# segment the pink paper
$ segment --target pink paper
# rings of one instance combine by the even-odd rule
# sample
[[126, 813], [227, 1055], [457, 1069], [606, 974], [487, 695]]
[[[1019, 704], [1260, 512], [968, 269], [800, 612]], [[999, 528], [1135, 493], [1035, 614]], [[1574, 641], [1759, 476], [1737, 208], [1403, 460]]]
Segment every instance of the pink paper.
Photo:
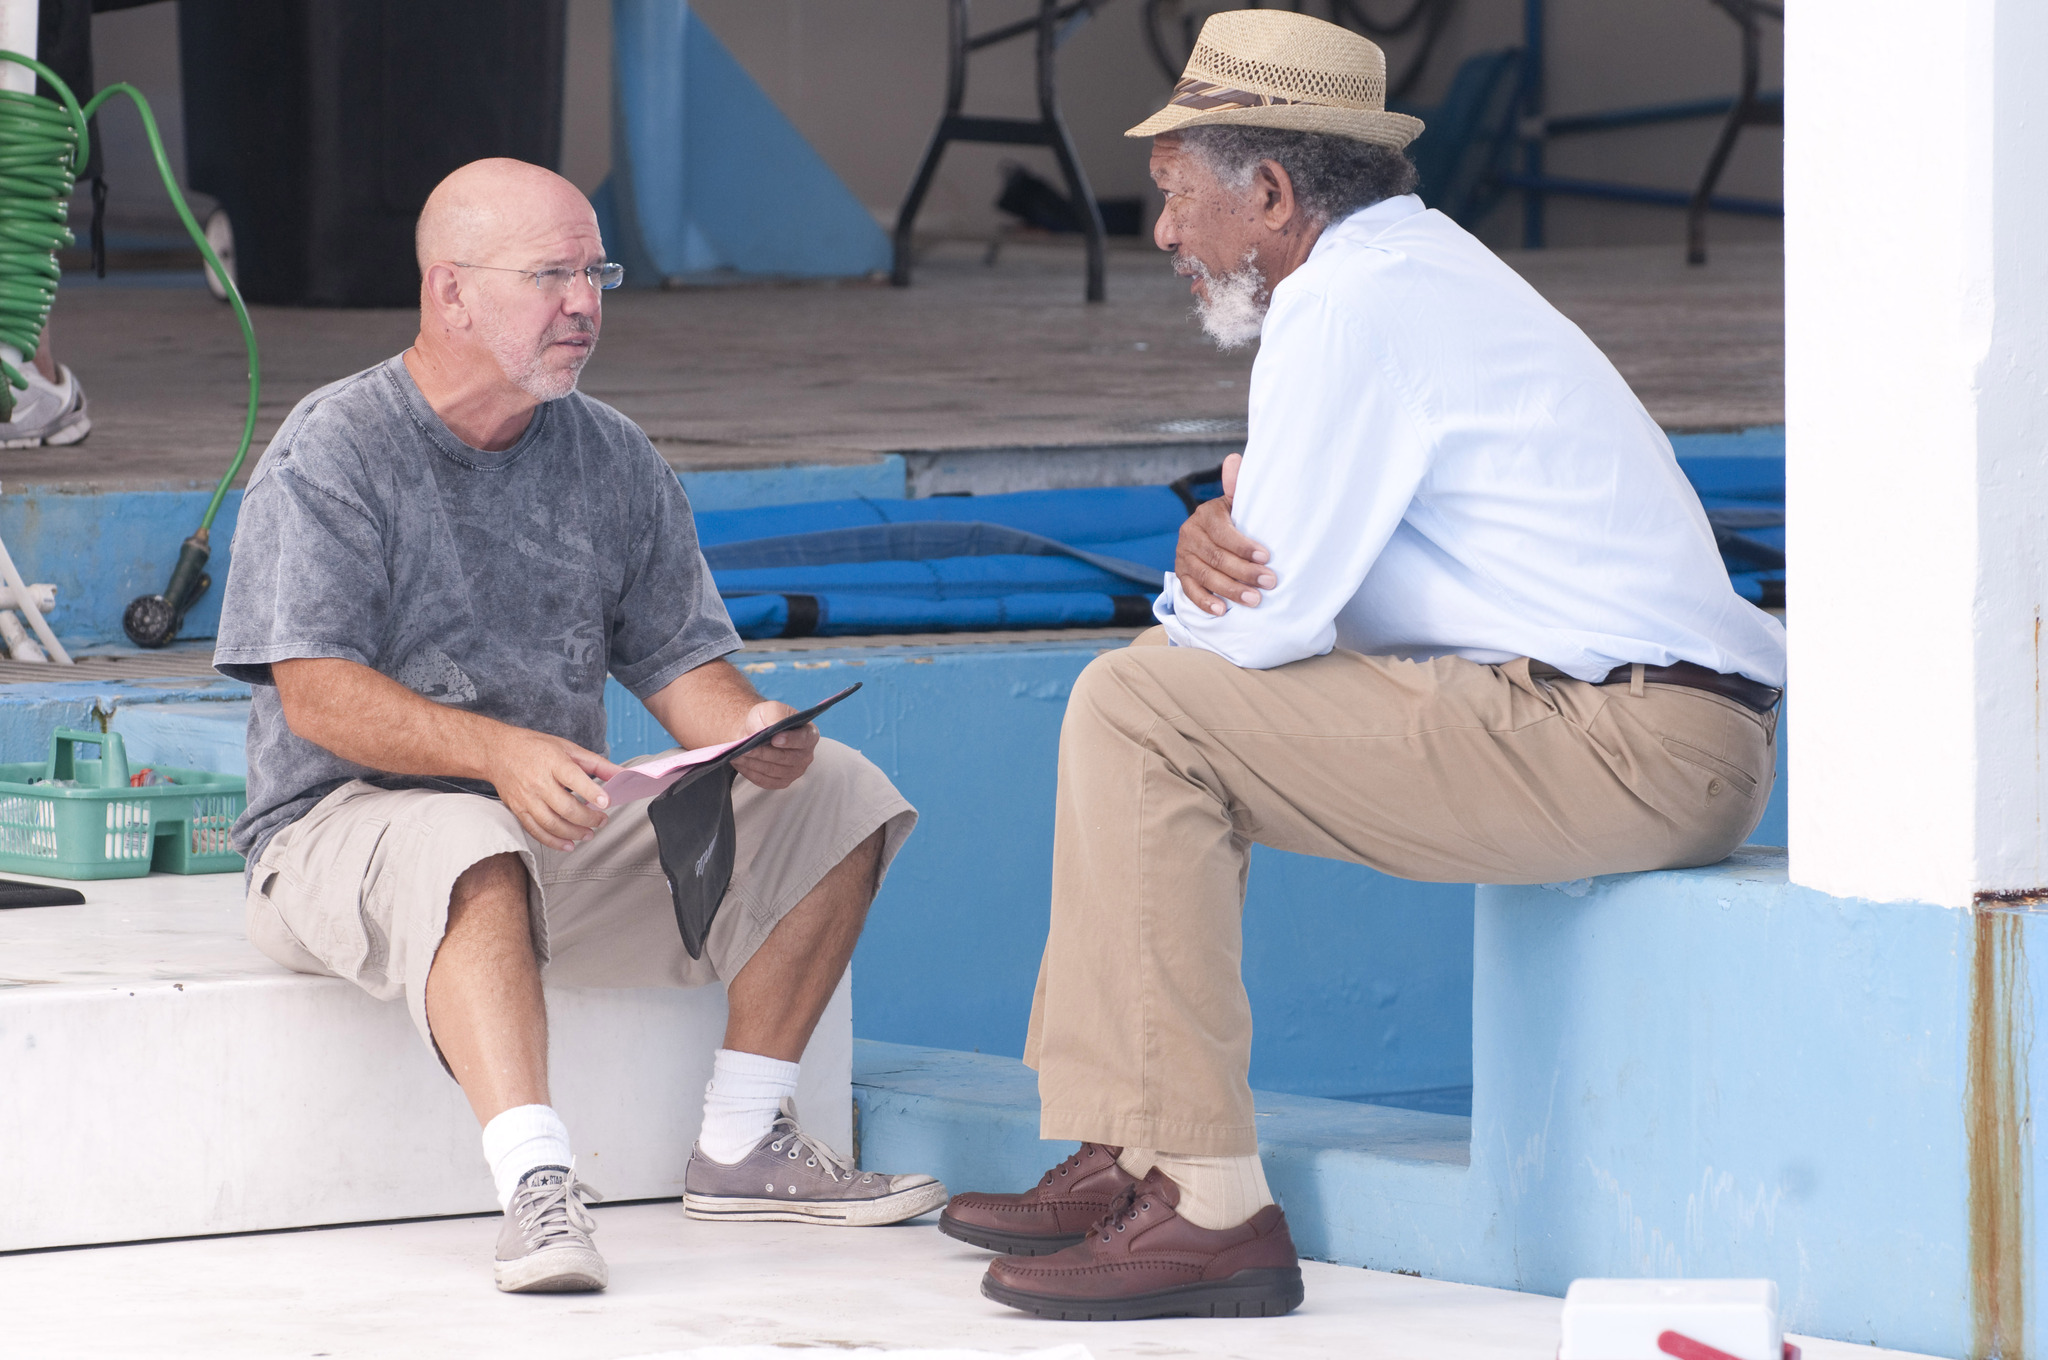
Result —
[[665, 791], [689, 770], [711, 761], [740, 744], [743, 738], [720, 744], [677, 753], [627, 768], [602, 784], [613, 806], [655, 796]]

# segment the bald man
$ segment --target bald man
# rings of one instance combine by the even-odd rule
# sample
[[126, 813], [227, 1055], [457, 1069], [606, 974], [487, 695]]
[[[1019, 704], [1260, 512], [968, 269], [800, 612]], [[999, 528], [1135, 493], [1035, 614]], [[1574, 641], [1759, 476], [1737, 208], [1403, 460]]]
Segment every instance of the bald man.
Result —
[[249, 809], [233, 833], [250, 866], [246, 915], [252, 942], [289, 969], [346, 978], [381, 1000], [403, 999], [420, 1034], [461, 1086], [476, 1116], [504, 1215], [494, 1273], [503, 1291], [591, 1291], [607, 1282], [567, 1130], [550, 1105], [542, 976], [567, 986], [727, 986], [730, 1017], [685, 1173], [685, 1209], [692, 1217], [882, 1225], [941, 1205], [946, 1190], [930, 1177], [863, 1174], [800, 1127], [793, 1104], [799, 1057], [849, 961], [870, 901], [917, 814], [861, 754], [801, 726], [734, 762], [735, 869], [699, 960], [684, 950], [645, 801], [613, 806], [600, 783], [620, 770], [606, 756], [605, 682], [615, 676], [685, 749], [734, 741], [788, 716], [722, 658], [740, 647], [704, 562], [678, 478], [630, 420], [574, 389], [600, 335], [601, 290], [618, 284], [587, 199], [556, 174], [517, 161], [489, 160], [463, 167], [436, 188], [419, 220], [420, 330], [410, 350], [305, 397], [264, 452], [240, 511], [215, 663], [251, 686]]

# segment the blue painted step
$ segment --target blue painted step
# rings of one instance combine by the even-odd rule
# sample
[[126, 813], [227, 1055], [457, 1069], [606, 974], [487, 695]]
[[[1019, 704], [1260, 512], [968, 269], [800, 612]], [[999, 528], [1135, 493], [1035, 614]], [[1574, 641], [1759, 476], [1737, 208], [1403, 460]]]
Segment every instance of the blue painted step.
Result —
[[[1471, 1119], [1312, 1097], [1256, 1092], [1255, 1099], [1268, 1182], [1288, 1214], [1290, 1230], [1303, 1256], [1380, 1269], [1440, 1274], [1436, 1252], [1419, 1247], [1420, 1238], [1452, 1230], [1467, 1194]], [[855, 1039], [854, 1072], [859, 1154], [863, 1168], [933, 1173], [955, 1190], [1022, 1191], [1079, 1145], [1039, 1140], [1036, 1077], [1016, 1059]]]

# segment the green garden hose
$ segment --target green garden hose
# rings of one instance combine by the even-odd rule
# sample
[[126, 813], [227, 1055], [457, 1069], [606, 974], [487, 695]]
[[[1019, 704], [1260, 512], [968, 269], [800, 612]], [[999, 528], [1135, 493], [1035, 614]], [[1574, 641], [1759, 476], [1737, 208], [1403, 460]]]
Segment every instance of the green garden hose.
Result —
[[[112, 96], [125, 95], [136, 106], [167, 194], [203, 259], [223, 286], [239, 323], [248, 355], [249, 393], [246, 416], [237, 451], [218, 483], [196, 532], [185, 540], [165, 591], [132, 601], [123, 617], [124, 630], [139, 646], [160, 647], [174, 638], [186, 612], [211, 584], [204, 572], [212, 524], [245, 460], [255, 432], [260, 391], [259, 355], [253, 327], [237, 286], [206, 239], [175, 179], [152, 109], [142, 93], [126, 82], [109, 86], [81, 106], [70, 89], [48, 66], [16, 52], [0, 50], [0, 60], [32, 69], [62, 100], [0, 89], [0, 343], [17, 349], [25, 365], [38, 350], [61, 276], [55, 252], [75, 243], [65, 221], [78, 170], [90, 159], [89, 120]], [[26, 389], [29, 380], [16, 366], [0, 356], [0, 422], [11, 418], [15, 391]]]

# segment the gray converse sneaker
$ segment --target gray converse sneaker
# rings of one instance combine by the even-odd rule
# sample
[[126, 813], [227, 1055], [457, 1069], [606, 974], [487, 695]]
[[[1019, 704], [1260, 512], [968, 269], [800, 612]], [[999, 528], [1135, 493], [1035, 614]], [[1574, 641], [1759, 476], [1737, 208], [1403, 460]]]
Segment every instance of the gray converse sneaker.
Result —
[[584, 1203], [603, 1199], [601, 1194], [576, 1178], [573, 1168], [541, 1167], [529, 1172], [521, 1181], [505, 1214], [496, 1250], [495, 1273], [497, 1288], [506, 1292], [579, 1292], [605, 1289], [609, 1270], [590, 1239], [596, 1225]]
[[792, 1101], [784, 1100], [779, 1117], [754, 1150], [736, 1164], [719, 1163], [694, 1147], [685, 1172], [684, 1210], [691, 1218], [748, 1221], [811, 1222], [842, 1226], [875, 1226], [904, 1222], [942, 1206], [948, 1197], [945, 1186], [929, 1175], [891, 1175], [859, 1171], [799, 1129]]

